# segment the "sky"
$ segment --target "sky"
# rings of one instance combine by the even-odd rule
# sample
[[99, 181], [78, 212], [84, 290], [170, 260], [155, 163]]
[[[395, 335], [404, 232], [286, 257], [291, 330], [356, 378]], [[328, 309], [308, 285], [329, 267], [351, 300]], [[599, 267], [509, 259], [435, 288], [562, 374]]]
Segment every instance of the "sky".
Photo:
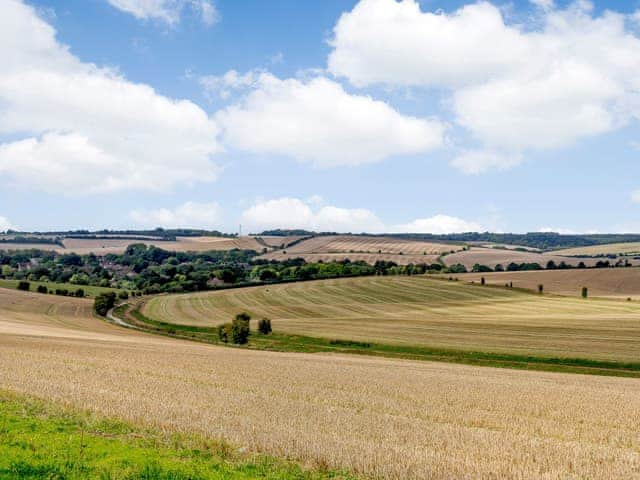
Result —
[[435, 0], [71, 0], [0, 0], [0, 232], [10, 228], [24, 230], [183, 227], [250, 233], [273, 228], [300, 228], [319, 231], [451, 233], [468, 231], [590, 233], [640, 233], [640, 0], [475, 2]]

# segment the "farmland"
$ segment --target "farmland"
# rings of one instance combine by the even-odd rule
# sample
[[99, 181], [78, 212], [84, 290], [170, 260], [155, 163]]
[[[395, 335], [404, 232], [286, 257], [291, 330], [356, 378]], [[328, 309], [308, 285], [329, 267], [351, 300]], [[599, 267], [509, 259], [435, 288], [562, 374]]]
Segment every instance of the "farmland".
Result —
[[514, 287], [535, 290], [543, 283], [546, 292], [575, 297], [580, 296], [582, 287], [587, 287], [589, 296], [622, 298], [623, 299], [631, 298], [635, 300], [640, 300], [640, 268], [608, 268], [610, 269], [551, 270], [541, 271], [486, 273], [479, 274], [473, 273], [459, 275], [460, 280], [480, 282], [480, 278], [484, 277], [487, 284], [494, 285], [504, 285], [512, 282]]
[[473, 285], [419, 276], [415, 277], [371, 277], [286, 284], [183, 295], [158, 296], [147, 302], [142, 309], [146, 317], [169, 323], [202, 326], [214, 326], [229, 320], [236, 312], [247, 311], [256, 318], [271, 317], [276, 331], [307, 336], [377, 342], [385, 344], [411, 345], [479, 351], [629, 361], [640, 361], [640, 331], [636, 328], [640, 317], [640, 304], [634, 302], [541, 296], [510, 289]]
[[630, 255], [635, 254], [640, 255], [640, 242], [630, 242], [628, 243], [614, 243], [590, 246], [572, 248], [554, 251], [552, 253], [557, 255], [574, 256], [581, 256], [614, 255]]
[[304, 240], [283, 251], [270, 252], [260, 257], [269, 260], [283, 260], [289, 258], [301, 257], [308, 261], [327, 261], [348, 259], [352, 261], [363, 260], [373, 264], [378, 260], [393, 261], [400, 265], [435, 262], [440, 254], [458, 251], [463, 247], [459, 244], [439, 243], [410, 240], [389, 237], [357, 236], [342, 235], [338, 236], [319, 236]]
[[166, 240], [161, 238], [151, 239], [149, 237], [131, 236], [112, 238], [107, 236], [99, 238], [82, 237], [66, 238], [61, 239], [62, 245], [41, 243], [10, 243], [0, 244], [0, 249], [12, 250], [38, 249], [66, 253], [75, 253], [80, 255], [94, 253], [98, 255], [115, 254], [120, 254], [124, 252], [127, 246], [136, 243], [142, 243], [148, 245], [153, 245], [168, 251], [185, 252], [196, 252], [217, 251], [237, 249], [244, 250], [253, 250], [261, 252], [266, 248], [268, 250], [278, 248], [282, 245], [287, 245], [301, 237], [222, 237], [202, 236], [178, 237], [174, 240]]
[[579, 258], [541, 253], [526, 252], [507, 249], [485, 248], [473, 247], [468, 250], [457, 252], [443, 257], [444, 263], [448, 266], [458, 264], [462, 264], [469, 270], [476, 264], [486, 265], [492, 268], [499, 264], [506, 268], [509, 263], [537, 263], [544, 267], [551, 259], [557, 264], [564, 261], [568, 265], [577, 266], [581, 261], [587, 266], [594, 266], [599, 259], [587, 258]]
[[[0, 335], [0, 387], [148, 428], [226, 441], [238, 449], [291, 458], [311, 467], [346, 468], [364, 477], [400, 478], [630, 478], [638, 475], [640, 467], [639, 438], [634, 419], [640, 414], [640, 385], [633, 379], [532, 372], [350, 356], [276, 353], [210, 346], [151, 336], [102, 323], [86, 314], [90, 301], [76, 299], [67, 314], [76, 319], [69, 325], [48, 314], [46, 305], [33, 306], [33, 295], [8, 290], [1, 304], [0, 326], [10, 322], [12, 312], [20, 312], [24, 321]], [[42, 295], [42, 302], [57, 301], [55, 297]], [[14, 303], [8, 313], [5, 306], [10, 298]]]

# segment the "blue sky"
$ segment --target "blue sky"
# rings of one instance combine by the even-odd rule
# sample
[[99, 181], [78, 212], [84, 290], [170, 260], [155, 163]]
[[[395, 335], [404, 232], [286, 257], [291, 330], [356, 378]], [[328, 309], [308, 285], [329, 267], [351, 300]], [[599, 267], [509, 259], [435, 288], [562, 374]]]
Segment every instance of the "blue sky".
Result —
[[0, 68], [0, 229], [110, 228], [165, 226], [205, 227], [235, 232], [242, 222], [244, 232], [276, 227], [347, 231], [408, 231], [442, 233], [468, 230], [597, 232], [640, 232], [640, 128], [640, 2], [554, 2], [546, 0], [507, 3], [395, 0], [328, 1], [160, 0], [0, 0], [0, 53], [6, 60]]

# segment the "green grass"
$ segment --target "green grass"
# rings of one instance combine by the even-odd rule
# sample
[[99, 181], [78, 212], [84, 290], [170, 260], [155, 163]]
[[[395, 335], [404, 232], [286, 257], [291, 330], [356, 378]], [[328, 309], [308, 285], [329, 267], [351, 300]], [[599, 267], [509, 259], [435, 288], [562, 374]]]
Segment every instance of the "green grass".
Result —
[[[109, 292], [117, 292], [120, 290], [106, 287], [76, 285], [68, 283], [42, 282], [36, 281], [29, 281], [30, 285], [30, 291], [35, 292], [38, 286], [45, 285], [50, 291], [54, 291], [57, 289], [66, 289], [70, 292], [74, 292], [80, 288], [84, 290], [85, 296], [94, 297], [102, 293]], [[0, 279], [0, 288], [18, 289], [17, 288], [19, 281], [15, 280]]]
[[607, 361], [587, 358], [538, 356], [485, 351], [472, 351], [418, 346], [398, 345], [355, 341], [346, 339], [332, 339], [289, 334], [276, 332], [269, 335], [262, 335], [255, 331], [251, 334], [249, 344], [241, 347], [220, 342], [215, 328], [178, 325], [153, 320], [148, 318], [137, 309], [128, 305], [122, 305], [114, 311], [115, 315], [138, 327], [153, 333], [202, 342], [232, 347], [285, 352], [312, 353], [326, 352], [354, 354], [427, 361], [439, 361], [480, 366], [529, 370], [640, 378], [640, 362]]
[[264, 456], [243, 456], [226, 444], [192, 436], [162, 434], [156, 431], [142, 429], [129, 424], [91, 414], [68, 410], [32, 399], [0, 391], [0, 480], [48, 479], [53, 480], [169, 480], [266, 479], [305, 479], [354, 478], [338, 473], [305, 470], [297, 465]]

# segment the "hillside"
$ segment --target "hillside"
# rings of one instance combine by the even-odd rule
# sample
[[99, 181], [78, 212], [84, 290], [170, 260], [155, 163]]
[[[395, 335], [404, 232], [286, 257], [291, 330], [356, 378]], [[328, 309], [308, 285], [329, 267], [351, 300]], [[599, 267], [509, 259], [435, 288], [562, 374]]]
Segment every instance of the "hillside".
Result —
[[537, 290], [539, 284], [543, 284], [546, 292], [576, 297], [580, 296], [582, 287], [587, 287], [590, 296], [640, 299], [640, 268], [604, 268], [606, 269], [532, 271], [526, 272], [473, 273], [458, 275], [461, 281], [474, 281], [478, 283], [483, 276], [489, 285], [504, 285], [512, 282], [514, 287]]
[[169, 323], [204, 326], [214, 326], [230, 320], [237, 313], [247, 311], [255, 318], [270, 317], [276, 331], [316, 337], [479, 351], [569, 357], [627, 360], [640, 361], [640, 331], [635, 327], [640, 319], [640, 304], [636, 303], [536, 295], [503, 288], [484, 287], [419, 276], [415, 277], [374, 277], [307, 282], [183, 295], [157, 296], [146, 303], [142, 311], [148, 318]]
[[292, 258], [303, 258], [309, 262], [320, 261], [338, 261], [346, 259], [353, 261], [362, 260], [372, 264], [379, 260], [392, 261], [400, 265], [426, 263], [435, 263], [440, 254], [458, 251], [463, 247], [459, 244], [427, 242], [423, 241], [402, 239], [393, 237], [377, 236], [328, 235], [326, 236], [318, 236], [303, 240], [283, 250], [268, 253], [258, 258], [269, 260], [284, 260]]
[[[82, 441], [92, 463], [109, 449], [94, 449], [95, 414], [110, 416], [99, 429], [103, 443], [121, 437], [123, 420], [137, 425], [126, 440], [134, 443], [150, 427], [163, 432], [173, 440], [150, 445], [173, 448], [190, 435], [200, 440], [188, 451], [182, 451], [181, 465], [187, 469], [189, 458], [198, 452], [260, 452], [288, 458], [319, 469], [346, 468], [366, 478], [418, 479], [481, 478], [633, 478], [640, 458], [637, 448], [637, 427], [632, 420], [640, 409], [640, 384], [634, 379], [534, 372], [354, 356], [277, 353], [217, 347], [141, 334], [104, 323], [82, 314], [82, 322], [72, 326], [47, 313], [46, 303], [59, 299], [42, 295], [40, 307], [33, 307], [34, 295], [11, 291], [0, 303], [0, 387], [86, 412], [94, 422], [83, 422], [79, 439], [71, 416], [44, 436], [31, 425], [26, 443], [12, 443], [2, 448], [25, 445], [40, 452], [39, 442], [61, 433], [64, 458], [83, 450], [76, 441]], [[292, 469], [266, 475], [266, 468], [257, 463], [252, 476], [276, 479], [305, 478]], [[224, 478], [243, 478], [227, 460], [215, 470], [230, 474]], [[18, 410], [42, 421], [48, 417], [32, 407]], [[136, 445], [130, 445], [114, 458], [129, 459]], [[14, 311], [31, 314], [20, 322], [13, 322]], [[3, 428], [5, 437], [15, 425], [12, 421]], [[71, 304], [83, 312], [87, 301]], [[14, 306], [5, 308], [10, 298]]]
[[614, 243], [591, 246], [579, 247], [553, 251], [552, 253], [557, 255], [574, 256], [586, 256], [609, 255], [636, 255], [640, 256], [640, 242], [630, 242], [628, 243]]

